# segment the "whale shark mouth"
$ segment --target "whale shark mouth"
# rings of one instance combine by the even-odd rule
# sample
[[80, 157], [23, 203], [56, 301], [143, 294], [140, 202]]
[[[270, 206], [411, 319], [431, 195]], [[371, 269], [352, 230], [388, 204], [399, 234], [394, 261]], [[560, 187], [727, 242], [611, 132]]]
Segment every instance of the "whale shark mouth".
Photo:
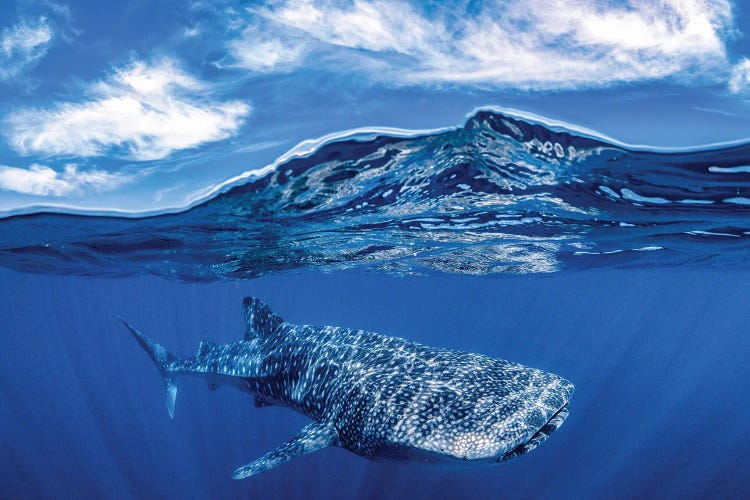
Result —
[[504, 454], [497, 459], [497, 462], [502, 462], [518, 456], [523, 455], [533, 450], [549, 437], [550, 434], [560, 427], [569, 414], [568, 404], [566, 403], [548, 420], [546, 424], [539, 429], [528, 441], [518, 446], [512, 450]]

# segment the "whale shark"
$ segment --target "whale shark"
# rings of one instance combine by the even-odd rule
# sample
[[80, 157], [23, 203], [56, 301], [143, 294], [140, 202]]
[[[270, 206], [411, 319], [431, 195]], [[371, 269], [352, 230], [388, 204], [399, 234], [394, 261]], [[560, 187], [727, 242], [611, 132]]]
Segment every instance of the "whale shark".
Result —
[[313, 420], [299, 434], [257, 459], [235, 470], [232, 477], [239, 480], [269, 470], [291, 459], [330, 446], [339, 446], [371, 460], [393, 460], [459, 467], [502, 462], [533, 450], [561, 425], [568, 414], [568, 404], [575, 386], [560, 376], [523, 365], [478, 354], [425, 346], [405, 339], [350, 328], [298, 325], [286, 322], [258, 298], [244, 298], [245, 333], [242, 341], [223, 345], [202, 341], [194, 358], [179, 359], [122, 319], [122, 321], [156, 365], [163, 379], [169, 416], [173, 418], [177, 393], [176, 378], [182, 375], [205, 376], [210, 390], [226, 384], [253, 395], [257, 407], [274, 405], [292, 408]]

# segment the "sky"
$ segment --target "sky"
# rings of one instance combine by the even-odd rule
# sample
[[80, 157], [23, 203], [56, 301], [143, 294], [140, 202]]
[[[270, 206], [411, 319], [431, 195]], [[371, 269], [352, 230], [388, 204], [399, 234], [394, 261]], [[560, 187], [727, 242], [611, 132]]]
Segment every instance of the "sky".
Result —
[[429, 129], [460, 125], [475, 108], [487, 105], [513, 108], [594, 130], [629, 144], [682, 147], [750, 138], [750, 32], [750, 5], [728, 0], [563, 0], [420, 2], [401, 0], [278, 0], [252, 2], [128, 0], [117, 2], [4, 0], [0, 5], [0, 216], [47, 207], [69, 210], [151, 213], [184, 207], [227, 179], [268, 166], [300, 142], [355, 128], [370, 127]]

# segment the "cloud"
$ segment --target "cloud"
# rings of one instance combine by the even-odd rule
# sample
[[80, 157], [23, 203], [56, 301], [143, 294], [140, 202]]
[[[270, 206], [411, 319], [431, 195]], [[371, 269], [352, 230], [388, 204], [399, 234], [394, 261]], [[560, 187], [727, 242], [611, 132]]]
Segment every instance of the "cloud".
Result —
[[[253, 19], [260, 18], [297, 37], [304, 34], [295, 51], [285, 51], [284, 69], [302, 64], [304, 56], [313, 49], [337, 53], [376, 78], [399, 84], [427, 84], [466, 83], [525, 89], [544, 89], [603, 86], [617, 83], [673, 77], [678, 79], [715, 78], [727, 67], [725, 39], [733, 33], [733, 18], [730, 0], [664, 0], [657, 2], [638, 0], [608, 3], [595, 0], [528, 0], [524, 2], [471, 2], [470, 7], [448, 8], [433, 3], [431, 9], [397, 0], [357, 0], [350, 2], [299, 0], [279, 0], [249, 11]], [[273, 54], [263, 59], [263, 50], [257, 50], [257, 58], [273, 62]], [[239, 62], [242, 51], [229, 51]], [[277, 37], [278, 47], [285, 47], [284, 37]], [[274, 37], [261, 42], [273, 47]], [[373, 59], [382, 64], [371, 65]]]
[[22, 22], [11, 27], [4, 28], [0, 34], [0, 80], [11, 80], [27, 69], [34, 65], [45, 56], [53, 37], [53, 33], [46, 19], [42, 17], [35, 23]]
[[750, 59], [744, 58], [738, 62], [732, 69], [729, 80], [728, 85], [730, 92], [737, 93], [747, 90], [750, 85]]
[[229, 41], [227, 45], [229, 59], [216, 64], [221, 67], [238, 67], [260, 73], [289, 71], [299, 65], [309, 50], [309, 45], [304, 38], [297, 33], [289, 33], [261, 20], [246, 25], [242, 31], [240, 37]]
[[202, 31], [201, 30], [198, 26], [194, 26], [190, 27], [185, 27], [182, 32], [182, 36], [185, 38], [193, 38], [201, 35]]
[[65, 166], [63, 171], [59, 172], [47, 166], [33, 163], [28, 169], [0, 165], [0, 189], [25, 194], [44, 196], [54, 196], [58, 197], [75, 194], [81, 194], [86, 190], [93, 190], [97, 192], [112, 190], [130, 181], [131, 177], [121, 173], [112, 173], [102, 170], [93, 169], [84, 171], [79, 170], [77, 164], [69, 164]]
[[386, 0], [370, 0], [356, 1], [351, 4], [304, 1], [275, 2], [270, 8], [257, 10], [257, 13], [271, 20], [307, 33], [316, 39], [330, 44], [376, 52], [396, 52], [406, 54], [427, 53], [448, 34], [446, 27], [441, 22], [428, 19], [416, 11], [408, 3]]
[[8, 142], [20, 154], [68, 155], [81, 157], [102, 155], [110, 153], [127, 158], [142, 161], [164, 158], [174, 151], [196, 147], [208, 142], [223, 140], [235, 134], [250, 111], [250, 106], [240, 101], [216, 101], [210, 97], [210, 87], [184, 71], [172, 60], [164, 59], [150, 64], [140, 61], [115, 71], [108, 79], [91, 84], [87, 91], [88, 98], [80, 102], [59, 103], [48, 109], [26, 109], [12, 113], [6, 120]]

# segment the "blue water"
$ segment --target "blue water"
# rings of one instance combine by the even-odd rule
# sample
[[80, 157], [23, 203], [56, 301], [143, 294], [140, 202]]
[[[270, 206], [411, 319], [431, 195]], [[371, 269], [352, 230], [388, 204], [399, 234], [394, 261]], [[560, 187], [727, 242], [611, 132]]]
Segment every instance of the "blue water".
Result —
[[[380, 136], [331, 143], [268, 174], [231, 187], [186, 211], [145, 218], [98, 217], [93, 215], [27, 214], [0, 220], [0, 319], [4, 341], [0, 356], [0, 498], [499, 498], [743, 498], [750, 494], [750, 368], [748, 236], [750, 145], [668, 153], [632, 148], [495, 114], [472, 118], [464, 128], [409, 138]], [[363, 328], [432, 345], [481, 353], [530, 365], [561, 375], [577, 385], [566, 423], [535, 451], [497, 466], [465, 470], [446, 470], [370, 462], [341, 449], [328, 449], [302, 457], [245, 481], [231, 481], [230, 473], [296, 434], [307, 419], [284, 408], [255, 408], [247, 395], [224, 388], [210, 393], [199, 379], [180, 379], [175, 420], [169, 420], [157, 371], [115, 317], [122, 316], [180, 356], [193, 355], [201, 339], [223, 343], [238, 340], [243, 332], [241, 301], [246, 294], [261, 297], [290, 322]]]

